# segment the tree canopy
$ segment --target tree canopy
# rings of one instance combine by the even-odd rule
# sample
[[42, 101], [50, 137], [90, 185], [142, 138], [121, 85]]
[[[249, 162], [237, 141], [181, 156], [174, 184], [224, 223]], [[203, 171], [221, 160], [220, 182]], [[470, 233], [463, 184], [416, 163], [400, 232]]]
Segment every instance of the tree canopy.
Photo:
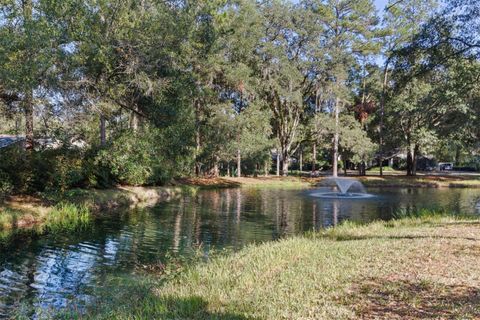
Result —
[[[408, 174], [416, 174], [418, 157], [436, 155], [441, 160], [455, 160], [459, 166], [478, 166], [479, 131], [480, 7], [475, 0], [455, 0], [443, 5], [434, 0], [389, 1], [384, 10], [377, 12], [372, 0], [306, 0], [298, 1], [274, 0], [156, 1], [0, 0], [0, 87], [1, 133], [24, 136], [29, 155], [0, 163], [1, 173], [21, 190], [36, 190], [35, 179], [50, 180], [40, 188], [66, 188], [74, 186], [105, 186], [113, 183], [142, 184], [163, 183], [175, 177], [198, 175], [206, 176], [254, 174], [276, 172], [286, 175], [292, 168], [329, 169], [336, 175], [341, 162], [345, 168], [360, 169], [374, 165], [382, 166], [385, 159], [405, 154], [397, 166], [407, 169]], [[32, 179], [36, 168], [49, 161], [57, 171]], [[23, 165], [23, 169], [15, 171], [12, 160]], [[1, 157], [12, 157], [5, 148]]]

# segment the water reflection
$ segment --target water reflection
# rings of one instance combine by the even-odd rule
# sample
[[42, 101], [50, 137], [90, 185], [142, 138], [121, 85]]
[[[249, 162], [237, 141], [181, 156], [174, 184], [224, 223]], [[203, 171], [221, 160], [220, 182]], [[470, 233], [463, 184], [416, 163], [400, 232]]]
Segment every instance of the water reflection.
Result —
[[390, 218], [397, 210], [413, 211], [425, 208], [443, 209], [472, 214], [479, 213], [480, 190], [458, 189], [390, 189], [380, 190], [370, 189], [369, 192], [377, 194], [377, 198], [366, 200], [320, 199], [309, 196], [310, 191], [238, 189], [229, 189], [218, 191], [206, 191], [158, 206], [154, 208], [119, 213], [97, 221], [87, 232], [59, 237], [45, 237], [27, 244], [22, 244], [0, 253], [0, 318], [7, 318], [19, 310], [31, 318], [39, 318], [52, 310], [71, 308], [79, 309], [94, 298], [90, 294], [95, 286], [103, 286], [108, 276], [129, 273], [148, 264], [165, 262], [168, 254], [187, 255], [197, 248], [207, 252], [213, 247], [218, 248], [228, 247], [237, 250], [249, 243], [266, 241], [310, 230], [316, 230], [337, 224], [346, 219], [365, 221]]

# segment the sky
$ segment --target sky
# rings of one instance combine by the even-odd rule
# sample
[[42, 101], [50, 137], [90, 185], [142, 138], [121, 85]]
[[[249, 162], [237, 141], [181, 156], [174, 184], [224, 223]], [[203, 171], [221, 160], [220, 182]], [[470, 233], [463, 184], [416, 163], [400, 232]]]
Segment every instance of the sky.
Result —
[[376, 4], [378, 10], [380, 10], [380, 11], [384, 9], [386, 5], [388, 0], [375, 0], [375, 6]]

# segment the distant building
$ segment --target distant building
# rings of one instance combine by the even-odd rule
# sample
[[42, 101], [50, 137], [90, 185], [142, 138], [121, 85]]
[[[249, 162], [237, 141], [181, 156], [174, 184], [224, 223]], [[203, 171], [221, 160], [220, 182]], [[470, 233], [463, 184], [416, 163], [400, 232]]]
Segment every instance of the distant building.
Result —
[[9, 135], [5, 135], [1, 134], [0, 137], [0, 148], [4, 148], [17, 143], [23, 143], [25, 140], [25, 138], [21, 136]]
[[[36, 149], [57, 149], [63, 146], [62, 145], [61, 141], [55, 139], [49, 138], [39, 138], [35, 140], [35, 145]], [[0, 149], [16, 144], [23, 145], [25, 141], [25, 137], [23, 136], [8, 135], [0, 134]], [[86, 142], [82, 140], [76, 140], [69, 142], [72, 147], [80, 148], [81, 149], [86, 147]]]

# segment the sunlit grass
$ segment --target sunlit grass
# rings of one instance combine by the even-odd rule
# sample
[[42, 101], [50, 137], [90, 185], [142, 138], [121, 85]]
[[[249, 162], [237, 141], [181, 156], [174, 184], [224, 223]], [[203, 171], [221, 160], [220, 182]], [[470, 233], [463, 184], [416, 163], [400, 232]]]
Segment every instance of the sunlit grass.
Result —
[[58, 231], [69, 231], [81, 228], [87, 225], [91, 222], [92, 216], [90, 210], [85, 206], [68, 203], [61, 203], [56, 205], [47, 217], [43, 227], [53, 232]]
[[11, 243], [21, 238], [38, 235], [74, 232], [83, 230], [91, 224], [93, 216], [88, 207], [69, 203], [61, 203], [48, 209], [37, 212], [37, 214], [5, 208], [0, 213], [0, 247], [7, 246]]

